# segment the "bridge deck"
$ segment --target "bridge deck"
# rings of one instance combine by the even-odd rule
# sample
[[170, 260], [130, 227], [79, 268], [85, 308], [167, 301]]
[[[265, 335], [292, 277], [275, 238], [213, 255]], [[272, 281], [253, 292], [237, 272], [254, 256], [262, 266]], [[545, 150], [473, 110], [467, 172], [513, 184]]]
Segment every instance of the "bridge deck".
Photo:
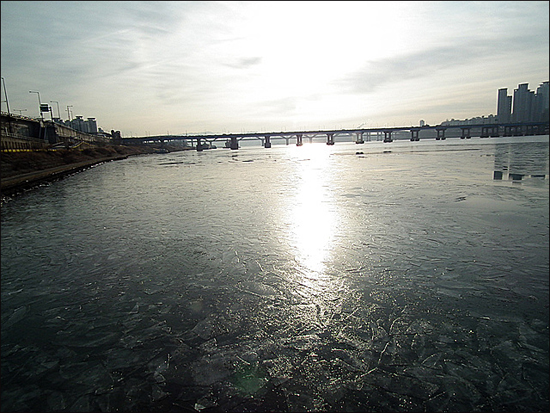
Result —
[[323, 135], [328, 137], [358, 135], [377, 133], [383, 133], [390, 134], [394, 132], [405, 131], [414, 131], [416, 132], [429, 130], [444, 131], [448, 129], [478, 129], [495, 130], [517, 128], [544, 128], [547, 134], [549, 122], [545, 122], [515, 123], [495, 124], [453, 125], [417, 126], [384, 127], [353, 129], [329, 130], [265, 132], [250, 132], [244, 133], [222, 134], [182, 135], [169, 135], [129, 138], [123, 138], [124, 142], [137, 144], [142, 143], [146, 143], [163, 142], [177, 140], [204, 140], [210, 142], [222, 139], [227, 140], [235, 139], [239, 140], [250, 139], [254, 139], [259, 140], [276, 138], [289, 139], [299, 137], [299, 139], [306, 138], [315, 138]]

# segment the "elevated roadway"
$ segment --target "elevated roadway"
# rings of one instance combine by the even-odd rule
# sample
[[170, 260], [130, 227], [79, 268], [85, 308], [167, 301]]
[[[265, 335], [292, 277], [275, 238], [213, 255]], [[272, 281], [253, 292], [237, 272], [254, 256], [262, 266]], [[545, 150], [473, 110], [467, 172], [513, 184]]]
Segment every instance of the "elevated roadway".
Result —
[[198, 151], [203, 150], [216, 141], [223, 140], [227, 147], [234, 149], [240, 148], [238, 142], [244, 140], [260, 140], [263, 147], [270, 148], [272, 139], [285, 139], [288, 145], [292, 139], [296, 141], [296, 146], [302, 146], [304, 138], [309, 140], [321, 136], [325, 136], [327, 145], [333, 145], [336, 137], [355, 137], [355, 142], [359, 144], [372, 140], [373, 133], [377, 138], [383, 136], [383, 141], [390, 144], [393, 140], [392, 134], [405, 131], [410, 132], [410, 141], [419, 141], [421, 131], [436, 131], [435, 140], [446, 140], [445, 132], [450, 129], [461, 129], [461, 134], [460, 138], [467, 139], [473, 136], [488, 137], [533, 135], [548, 134], [549, 122], [542, 122], [491, 124], [454, 125], [383, 127], [333, 130], [294, 131], [286, 132], [254, 132], [227, 134], [177, 135], [169, 135], [127, 138], [122, 138], [123, 144], [140, 144], [165, 143], [184, 140], [194, 142]]

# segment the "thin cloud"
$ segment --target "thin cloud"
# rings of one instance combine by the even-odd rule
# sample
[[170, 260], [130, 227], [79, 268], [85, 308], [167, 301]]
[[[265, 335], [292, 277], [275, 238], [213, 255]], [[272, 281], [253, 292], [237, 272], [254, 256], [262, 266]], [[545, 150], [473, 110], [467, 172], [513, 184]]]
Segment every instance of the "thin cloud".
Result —
[[241, 58], [231, 63], [224, 63], [224, 65], [232, 68], [239, 69], [247, 69], [260, 64], [262, 61], [262, 57], [250, 57], [248, 58]]
[[487, 41], [468, 42], [454, 45], [435, 47], [414, 52], [366, 62], [363, 66], [334, 82], [335, 87], [346, 93], [368, 94], [373, 93], [391, 83], [418, 78], [433, 77], [435, 73], [448, 69], [457, 72], [462, 68], [467, 71], [469, 66], [487, 62], [488, 66], [496, 60], [500, 61], [513, 56], [517, 60], [518, 52], [526, 58], [533, 53], [540, 53], [544, 48], [548, 49], [548, 45], [544, 46], [539, 36], [526, 34], [518, 36]]

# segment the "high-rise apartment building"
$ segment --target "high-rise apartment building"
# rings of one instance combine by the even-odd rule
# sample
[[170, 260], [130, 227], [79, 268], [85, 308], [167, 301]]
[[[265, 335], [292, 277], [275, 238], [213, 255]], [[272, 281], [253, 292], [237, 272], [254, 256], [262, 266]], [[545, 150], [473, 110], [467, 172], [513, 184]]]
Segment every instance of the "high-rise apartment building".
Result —
[[76, 130], [83, 132], [94, 134], [98, 133], [97, 123], [95, 118], [88, 118], [84, 121], [83, 116], [76, 116], [74, 119], [65, 121], [66, 125]]
[[76, 116], [76, 118], [72, 120], [71, 121], [71, 127], [76, 130], [80, 131], [85, 132], [85, 126], [83, 116]]
[[96, 119], [94, 118], [87, 118], [86, 122], [85, 120], [86, 128], [86, 132], [94, 134], [98, 132]]
[[528, 83], [519, 84], [517, 89], [514, 90], [513, 98], [507, 95], [507, 88], [498, 89], [497, 98], [497, 121], [500, 123], [532, 122], [549, 121], [550, 94], [549, 89], [549, 82], [545, 81], [538, 86], [536, 93], [528, 89]]
[[549, 93], [549, 82], [547, 81], [540, 84], [535, 95], [535, 121], [544, 121], [549, 119], [550, 94]]
[[503, 88], [498, 90], [497, 103], [497, 118], [498, 122], [503, 123], [510, 123], [511, 119], [512, 97], [507, 95], [507, 88]]
[[534, 103], [534, 93], [528, 89], [528, 83], [518, 84], [518, 88], [514, 90], [513, 103], [513, 109], [512, 120], [515, 122], [527, 122], [532, 121], [532, 115]]

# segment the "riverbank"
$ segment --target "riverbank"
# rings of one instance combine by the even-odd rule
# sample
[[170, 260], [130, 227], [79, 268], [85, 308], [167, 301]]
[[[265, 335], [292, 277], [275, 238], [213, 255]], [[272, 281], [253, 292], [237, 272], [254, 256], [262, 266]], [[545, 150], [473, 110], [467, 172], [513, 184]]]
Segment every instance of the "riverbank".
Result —
[[75, 149], [48, 151], [3, 152], [0, 159], [1, 169], [0, 192], [2, 197], [10, 196], [43, 183], [62, 178], [64, 176], [83, 170], [100, 163], [123, 159], [129, 156], [154, 153], [159, 150], [157, 148], [142, 146], [134, 146], [114, 146], [96, 147], [79, 150]]

